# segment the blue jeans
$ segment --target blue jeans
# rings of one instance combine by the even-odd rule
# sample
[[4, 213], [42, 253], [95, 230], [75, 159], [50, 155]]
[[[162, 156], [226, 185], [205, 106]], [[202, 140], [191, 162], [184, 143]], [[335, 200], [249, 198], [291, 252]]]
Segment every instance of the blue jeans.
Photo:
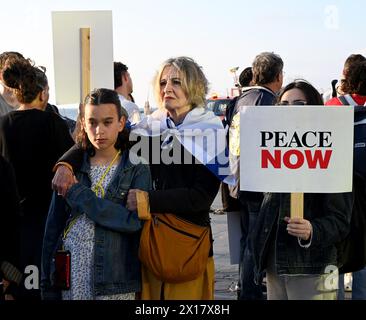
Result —
[[255, 225], [257, 219], [260, 206], [261, 203], [256, 202], [246, 201], [240, 198], [240, 210], [241, 218], [242, 236], [240, 244], [240, 253], [239, 276], [239, 287], [238, 300], [263, 300], [264, 297], [261, 284], [256, 285], [254, 281], [254, 262], [252, 254], [248, 244], [248, 240], [250, 232], [252, 231]]
[[344, 282], [344, 274], [340, 274], [339, 277], [338, 285], [337, 300], [343, 300], [345, 299]]
[[[352, 281], [352, 300], [366, 300], [366, 266], [365, 268], [359, 271], [355, 272], [352, 273], [353, 280]], [[339, 275], [339, 283], [338, 300], [344, 300], [344, 274]]]
[[352, 300], [366, 300], [366, 266], [365, 268], [359, 271], [353, 273], [352, 292]]

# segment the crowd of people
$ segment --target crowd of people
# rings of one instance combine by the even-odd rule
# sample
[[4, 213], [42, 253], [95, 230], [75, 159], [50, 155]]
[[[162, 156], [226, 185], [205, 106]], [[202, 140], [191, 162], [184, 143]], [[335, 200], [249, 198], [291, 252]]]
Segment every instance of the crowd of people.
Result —
[[[266, 278], [267, 300], [333, 300], [342, 297], [341, 285], [327, 286], [328, 266], [341, 266], [339, 262], [339, 246], [349, 234], [356, 204], [366, 197], [365, 181], [359, 175], [353, 192], [308, 194], [304, 195], [304, 218], [290, 218], [289, 194], [240, 191], [240, 110], [245, 106], [366, 105], [366, 58], [361, 55], [352, 55], [346, 60], [341, 80], [334, 97], [328, 101], [306, 80], [300, 79], [284, 85], [283, 80], [284, 63], [279, 55], [269, 52], [260, 53], [255, 58], [251, 67], [245, 68], [240, 77], [241, 93], [228, 105], [224, 122], [204, 107], [208, 89], [208, 81], [200, 65], [189, 57], [170, 58], [161, 64], [153, 81], [158, 109], [142, 119], [132, 96], [133, 83], [127, 66], [119, 61], [114, 63], [114, 89], [95, 88], [80, 105], [77, 123], [61, 117], [56, 106], [49, 105], [49, 89], [45, 70], [16, 52], [5, 52], [0, 55], [0, 197], [4, 229], [0, 234], [0, 278], [2, 283], [1, 300], [135, 300], [210, 300], [214, 299], [215, 268], [213, 254], [213, 239], [209, 216], [210, 208], [221, 186], [225, 211], [240, 211], [241, 229], [238, 300], [265, 300], [263, 278]], [[366, 269], [354, 271], [354, 299], [366, 299]], [[219, 167], [230, 163], [232, 173], [221, 174]], [[225, 164], [217, 160], [228, 151], [230, 155]], [[37, 277], [28, 270], [35, 270]]]

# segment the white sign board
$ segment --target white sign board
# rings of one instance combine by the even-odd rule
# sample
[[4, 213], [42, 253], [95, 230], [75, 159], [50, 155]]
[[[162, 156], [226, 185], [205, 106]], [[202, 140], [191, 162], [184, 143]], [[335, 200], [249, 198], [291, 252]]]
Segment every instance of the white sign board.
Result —
[[81, 98], [81, 51], [80, 28], [90, 28], [90, 49], [91, 53], [90, 62], [90, 88], [105, 88], [114, 89], [113, 63], [113, 42], [112, 19], [112, 11], [71, 11], [69, 12], [52, 12], [54, 67], [55, 71], [56, 101], [57, 104], [68, 104], [79, 103]]
[[353, 146], [353, 123], [354, 115], [352, 107], [297, 106], [284, 107], [273, 106], [253, 106], [242, 108], [240, 122], [240, 189], [250, 191], [273, 192], [283, 192], [328, 193], [348, 192], [352, 190]]

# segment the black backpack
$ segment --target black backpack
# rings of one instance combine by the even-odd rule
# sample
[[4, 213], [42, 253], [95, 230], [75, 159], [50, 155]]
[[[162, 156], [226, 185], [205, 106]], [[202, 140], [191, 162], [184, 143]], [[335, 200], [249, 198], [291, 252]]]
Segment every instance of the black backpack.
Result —
[[366, 265], [366, 107], [362, 106], [354, 106], [354, 148], [353, 171], [353, 191], [354, 201], [350, 226], [350, 231], [346, 238], [338, 245], [338, 257], [339, 273], [343, 273], [354, 272], [363, 269]]

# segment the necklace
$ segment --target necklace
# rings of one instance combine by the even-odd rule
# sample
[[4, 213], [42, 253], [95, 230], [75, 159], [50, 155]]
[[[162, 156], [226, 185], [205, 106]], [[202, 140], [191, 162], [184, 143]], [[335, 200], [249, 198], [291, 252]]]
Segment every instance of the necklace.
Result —
[[100, 193], [102, 198], [104, 198], [105, 194], [105, 191], [102, 185], [103, 181], [113, 165], [116, 161], [118, 157], [121, 153], [120, 149], [104, 172], [102, 176], [92, 189], [92, 190], [97, 196], [100, 191]]
[[[102, 199], [103, 197], [104, 199], [105, 191], [103, 187], [102, 184], [106, 176], [110, 170], [113, 165], [116, 161], [118, 157], [121, 153], [121, 150], [119, 150], [107, 168], [104, 172], [102, 176], [95, 186], [92, 189], [92, 190], [98, 197], [98, 192], [100, 191]], [[63, 236], [63, 240], [65, 240], [67, 235], [70, 231], [72, 226], [73, 226], [77, 219], [75, 218], [73, 218], [67, 227], [64, 231]]]

